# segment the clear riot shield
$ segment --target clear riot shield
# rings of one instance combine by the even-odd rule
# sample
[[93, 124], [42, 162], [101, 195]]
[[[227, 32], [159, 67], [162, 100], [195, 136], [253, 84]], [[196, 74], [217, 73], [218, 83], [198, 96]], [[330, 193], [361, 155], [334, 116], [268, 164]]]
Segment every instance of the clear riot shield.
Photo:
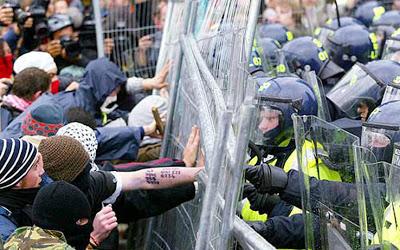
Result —
[[374, 162], [373, 157], [373, 153], [367, 149], [362, 147], [357, 147], [355, 151], [356, 155], [356, 171], [360, 178], [359, 190], [361, 195], [359, 199], [360, 209], [360, 224], [365, 225], [361, 234], [366, 245], [365, 249], [400, 249], [400, 183], [400, 167], [397, 163], [399, 158], [399, 144], [394, 149], [393, 164], [385, 162]]
[[318, 117], [326, 121], [331, 121], [331, 119], [325, 94], [324, 90], [320, 81], [319, 82], [315, 72], [316, 71], [305, 71], [303, 74], [302, 78], [311, 86], [317, 99], [318, 105]]
[[[303, 213], [305, 219], [306, 245], [306, 249], [360, 249], [361, 243], [358, 213], [357, 197], [357, 192], [348, 192], [348, 187], [353, 185], [355, 182], [354, 159], [353, 144], [359, 145], [359, 138], [315, 116], [304, 116], [292, 115], [294, 127], [299, 170], [302, 182], [300, 183], [302, 195]], [[320, 182], [316, 186], [316, 180], [310, 177], [314, 177], [321, 180], [331, 180], [331, 182]]]
[[396, 101], [400, 100], [400, 86], [396, 84], [390, 84], [386, 87], [385, 91], [381, 104], [381, 105], [391, 101]]

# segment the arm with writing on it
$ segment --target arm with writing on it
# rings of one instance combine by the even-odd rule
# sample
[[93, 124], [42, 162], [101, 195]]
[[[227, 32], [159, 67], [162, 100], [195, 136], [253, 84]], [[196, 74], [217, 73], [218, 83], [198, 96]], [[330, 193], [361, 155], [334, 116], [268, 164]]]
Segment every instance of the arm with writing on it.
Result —
[[170, 188], [194, 182], [196, 178], [200, 171], [204, 169], [203, 167], [188, 168], [182, 167], [170, 167], [166, 168], [155, 168], [145, 169], [133, 172], [115, 172], [122, 182], [122, 190], [127, 191], [141, 189], [159, 189]]

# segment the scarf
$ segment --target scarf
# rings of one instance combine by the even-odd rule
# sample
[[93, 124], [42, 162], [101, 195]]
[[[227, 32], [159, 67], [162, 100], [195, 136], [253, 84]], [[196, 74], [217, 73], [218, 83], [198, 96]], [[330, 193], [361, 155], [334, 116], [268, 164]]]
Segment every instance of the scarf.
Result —
[[30, 101], [25, 100], [17, 96], [13, 95], [8, 95], [4, 97], [3, 98], [3, 102], [9, 106], [10, 106], [23, 112], [33, 103]]
[[17, 223], [17, 227], [24, 226], [32, 226], [31, 213], [31, 206], [40, 188], [33, 188], [31, 189], [11, 189], [5, 190], [0, 192], [0, 205], [11, 211], [13, 217]]

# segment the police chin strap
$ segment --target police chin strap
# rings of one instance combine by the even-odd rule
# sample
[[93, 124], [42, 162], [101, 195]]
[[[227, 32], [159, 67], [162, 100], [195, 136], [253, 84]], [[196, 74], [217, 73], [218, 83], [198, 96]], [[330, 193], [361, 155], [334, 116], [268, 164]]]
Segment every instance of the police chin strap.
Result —
[[278, 126], [274, 128], [263, 134], [264, 141], [263, 145], [269, 145], [273, 144], [273, 143], [278, 136], [280, 134], [281, 130], [280, 126]]
[[[288, 144], [287, 146], [278, 146], [270, 144], [266, 144], [262, 146], [262, 151], [265, 156], [269, 155], [273, 155], [274, 157], [273, 158], [263, 162], [264, 163], [270, 163], [276, 160], [276, 162], [274, 165], [278, 167], [283, 168], [284, 164], [288, 158], [295, 148], [295, 140], [291, 139]], [[265, 160], [265, 157], [261, 158]]]
[[257, 145], [251, 140], [249, 140], [249, 142], [248, 146], [250, 150], [250, 151], [254, 153], [254, 157], [255, 156], [257, 157], [257, 161], [255, 165], [259, 165], [261, 162], [263, 158], [263, 155], [258, 145]]

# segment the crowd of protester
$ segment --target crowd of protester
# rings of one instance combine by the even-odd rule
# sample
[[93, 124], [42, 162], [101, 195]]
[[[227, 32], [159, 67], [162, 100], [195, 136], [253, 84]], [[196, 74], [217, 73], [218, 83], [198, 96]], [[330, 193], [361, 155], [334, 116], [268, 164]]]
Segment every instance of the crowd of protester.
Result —
[[[158, 215], [194, 197], [197, 188], [195, 184], [196, 178], [204, 166], [204, 157], [199, 153], [200, 131], [195, 125], [191, 132], [181, 160], [165, 158], [159, 160], [162, 135], [153, 116], [152, 108], [157, 107], [164, 123], [168, 102], [167, 96], [150, 95], [154, 89], [167, 91], [168, 85], [166, 79], [172, 63], [168, 63], [155, 75], [155, 71], [166, 13], [167, 1], [140, 1], [134, 4], [129, 1], [100, 1], [103, 26], [112, 29], [125, 22], [124, 28], [134, 28], [139, 31], [124, 38], [134, 49], [130, 55], [135, 61], [135, 69], [146, 68], [146, 72], [129, 78], [115, 55], [125, 45], [112, 36], [104, 36], [104, 57], [98, 59], [92, 2], [77, 0], [23, 0], [18, 1], [5, 1], [0, 8], [1, 39], [0, 44], [0, 87], [1, 91], [0, 122], [1, 131], [0, 148], [0, 241], [5, 249], [36, 249], [40, 248], [63, 249], [118, 249], [119, 234], [118, 225]], [[120, 10], [127, 15], [121, 20]]]
[[[197, 177], [204, 167], [205, 161], [200, 145], [200, 130], [194, 123], [181, 159], [160, 158], [162, 130], [152, 111], [157, 108], [164, 123], [168, 105], [168, 74], [174, 62], [166, 62], [156, 74], [155, 68], [160, 50], [168, 4], [166, 0], [100, 0], [101, 21], [104, 28], [104, 57], [98, 58], [93, 7], [90, 1], [72, 0], [9, 0], [0, 6], [0, 241], [6, 249], [118, 249], [120, 236], [118, 225], [159, 215], [195, 197], [197, 190]], [[390, 163], [394, 144], [400, 141], [400, 136], [386, 135], [386, 129], [391, 126], [399, 126], [400, 96], [396, 91], [400, 82], [400, 1], [353, 0], [332, 2], [310, 0], [265, 0], [262, 5], [248, 71], [257, 84], [257, 122], [249, 146], [252, 159], [244, 169], [246, 178], [240, 215], [258, 233], [278, 248], [305, 248], [306, 234], [301, 202], [299, 168], [292, 115], [318, 115], [335, 126], [359, 137], [367, 146], [385, 148], [385, 154], [376, 153], [379, 159]], [[314, 159], [307, 168], [317, 193], [327, 187], [332, 188], [334, 198], [357, 201], [351, 183], [347, 183], [328, 151], [321, 160], [319, 154], [327, 148], [323, 145], [305, 142], [304, 147], [314, 153], [306, 156]], [[379, 144], [368, 136], [368, 123], [379, 129]], [[315, 71], [317, 85], [311, 85], [305, 74]], [[390, 233], [388, 240], [392, 246], [400, 247], [391, 237], [398, 234]], [[160, 95], [151, 95], [152, 90], [159, 90]], [[322, 224], [314, 223], [316, 233]], [[323, 245], [316, 236], [316, 245]]]

